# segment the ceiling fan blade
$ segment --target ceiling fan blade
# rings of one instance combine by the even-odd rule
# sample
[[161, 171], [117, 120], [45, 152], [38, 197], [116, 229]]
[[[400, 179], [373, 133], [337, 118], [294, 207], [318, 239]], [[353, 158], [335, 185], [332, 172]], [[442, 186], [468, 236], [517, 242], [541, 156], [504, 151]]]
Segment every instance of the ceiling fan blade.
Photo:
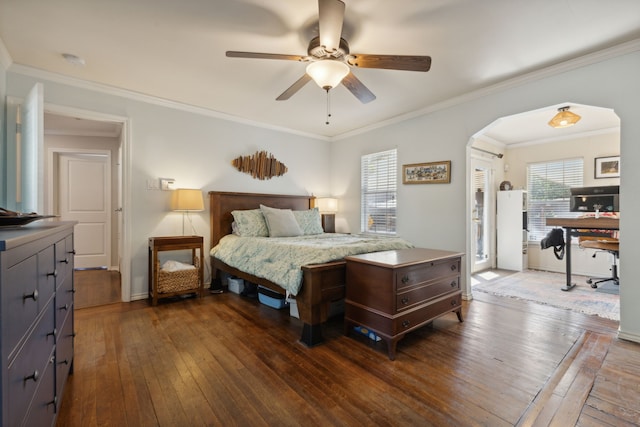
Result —
[[287, 60], [301, 61], [305, 61], [306, 56], [294, 55], [280, 54], [262, 53], [248, 52], [230, 51], [226, 51], [226, 57], [245, 58], [270, 59]]
[[342, 28], [344, 19], [345, 5], [341, 0], [318, 0], [319, 10], [319, 30], [320, 44], [324, 46], [329, 52], [338, 49], [342, 32]]
[[342, 80], [342, 84], [357, 98], [363, 103], [368, 103], [376, 99], [376, 96], [351, 72]]
[[348, 61], [350, 65], [362, 68], [372, 68], [413, 71], [420, 71], [424, 72], [429, 71], [431, 64], [431, 56], [388, 55], [353, 54], [352, 54], [353, 58]]
[[293, 95], [297, 92], [308, 83], [312, 78], [306, 73], [279, 96], [275, 99], [279, 101], [287, 100]]

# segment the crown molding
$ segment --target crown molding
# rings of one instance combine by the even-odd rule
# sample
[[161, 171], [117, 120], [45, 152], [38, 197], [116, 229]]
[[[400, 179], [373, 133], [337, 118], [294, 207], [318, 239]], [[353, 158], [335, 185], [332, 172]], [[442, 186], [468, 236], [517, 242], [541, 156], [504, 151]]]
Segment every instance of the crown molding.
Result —
[[166, 99], [104, 84], [67, 76], [19, 64], [13, 63], [8, 70], [13, 73], [29, 76], [37, 79], [46, 80], [61, 84], [114, 96], [125, 98], [150, 104], [187, 112], [204, 116], [238, 123], [251, 126], [310, 138], [319, 140], [330, 141], [329, 137], [298, 131], [288, 128], [251, 120], [205, 108]]
[[640, 38], [606, 49], [576, 58], [513, 78], [431, 105], [424, 108], [388, 119], [369, 126], [363, 127], [331, 138], [336, 141], [350, 137], [418, 117], [466, 103], [480, 98], [512, 88], [577, 69], [600, 62], [635, 52], [640, 50]]
[[589, 54], [554, 65], [517, 77], [510, 79], [404, 114], [367, 126], [335, 136], [327, 136], [298, 131], [288, 128], [251, 120], [205, 108], [169, 100], [125, 89], [62, 75], [14, 63], [0, 38], [0, 61], [8, 63], [7, 70], [13, 72], [70, 86], [125, 98], [214, 118], [230, 121], [254, 127], [286, 133], [323, 141], [338, 141], [394, 124], [466, 103], [502, 91], [603, 61], [625, 55], [640, 50], [640, 38], [613, 47]]

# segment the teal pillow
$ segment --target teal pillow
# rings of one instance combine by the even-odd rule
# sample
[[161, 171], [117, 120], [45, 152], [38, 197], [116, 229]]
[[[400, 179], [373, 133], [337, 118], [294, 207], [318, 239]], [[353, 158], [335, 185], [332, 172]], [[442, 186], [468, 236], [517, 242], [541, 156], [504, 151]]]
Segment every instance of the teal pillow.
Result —
[[298, 223], [304, 235], [309, 235], [322, 234], [324, 231], [322, 227], [321, 217], [318, 208], [313, 208], [313, 209], [298, 211], [293, 211], [294, 216]]
[[265, 219], [260, 209], [254, 209], [252, 210], [236, 210], [232, 211], [232, 217], [233, 215], [235, 225], [234, 230], [240, 237], [269, 237], [269, 231]]

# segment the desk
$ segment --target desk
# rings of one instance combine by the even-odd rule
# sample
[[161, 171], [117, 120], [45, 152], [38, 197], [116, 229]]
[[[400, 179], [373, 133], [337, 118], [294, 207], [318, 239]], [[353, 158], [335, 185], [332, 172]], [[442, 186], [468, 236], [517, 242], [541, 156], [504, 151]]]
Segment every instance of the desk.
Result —
[[558, 226], [565, 229], [565, 241], [566, 249], [565, 253], [566, 261], [566, 285], [560, 289], [566, 292], [576, 286], [571, 281], [571, 236], [604, 236], [604, 234], [590, 231], [584, 232], [577, 231], [582, 229], [595, 230], [619, 230], [619, 219], [608, 217], [601, 217], [597, 219], [592, 217], [586, 218], [546, 218], [546, 226]]

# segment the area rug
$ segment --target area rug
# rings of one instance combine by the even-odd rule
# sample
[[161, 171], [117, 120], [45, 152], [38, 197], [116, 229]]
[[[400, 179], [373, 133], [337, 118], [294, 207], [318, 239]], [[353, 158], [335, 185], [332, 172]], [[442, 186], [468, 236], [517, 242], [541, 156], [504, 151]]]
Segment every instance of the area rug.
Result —
[[483, 292], [500, 296], [516, 298], [556, 307], [619, 321], [620, 306], [619, 301], [619, 295], [597, 292], [586, 283], [586, 277], [574, 275], [572, 280], [577, 285], [569, 291], [563, 291], [559, 289], [566, 284], [566, 274], [534, 270], [527, 270], [506, 275], [504, 271], [498, 270], [494, 272], [482, 273], [472, 276], [472, 292]]

